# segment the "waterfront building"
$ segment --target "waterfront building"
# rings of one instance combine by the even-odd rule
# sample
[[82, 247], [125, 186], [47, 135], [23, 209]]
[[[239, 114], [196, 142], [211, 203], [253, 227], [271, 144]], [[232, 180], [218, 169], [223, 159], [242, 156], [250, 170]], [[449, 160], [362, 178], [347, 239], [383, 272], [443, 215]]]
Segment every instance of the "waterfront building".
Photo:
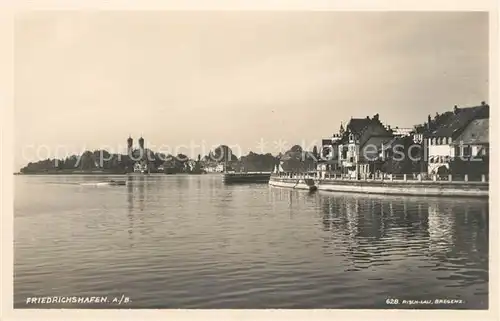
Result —
[[375, 167], [378, 160], [381, 147], [393, 138], [392, 132], [387, 127], [383, 125], [379, 118], [379, 114], [375, 114], [371, 119], [368, 115], [366, 118], [352, 118], [346, 127], [346, 129], [338, 143], [339, 165], [343, 173], [355, 177], [366, 176], [375, 172]]
[[317, 166], [317, 170], [323, 178], [326, 173], [332, 174], [333, 173], [340, 173], [339, 154], [339, 144], [341, 140], [344, 130], [342, 124], [338, 134], [333, 134], [331, 138], [322, 140], [321, 157], [319, 157]]
[[224, 164], [209, 164], [205, 165], [205, 168], [204, 168], [207, 173], [220, 173], [224, 172]]
[[476, 158], [488, 155], [489, 143], [488, 132], [489, 106], [483, 101], [480, 106], [461, 108], [455, 106], [453, 112], [447, 112], [435, 118], [440, 118], [439, 124], [430, 130], [426, 138], [428, 149], [428, 174], [434, 174], [442, 170], [451, 172], [451, 164], [455, 161], [463, 161], [465, 157], [470, 160], [472, 158]]

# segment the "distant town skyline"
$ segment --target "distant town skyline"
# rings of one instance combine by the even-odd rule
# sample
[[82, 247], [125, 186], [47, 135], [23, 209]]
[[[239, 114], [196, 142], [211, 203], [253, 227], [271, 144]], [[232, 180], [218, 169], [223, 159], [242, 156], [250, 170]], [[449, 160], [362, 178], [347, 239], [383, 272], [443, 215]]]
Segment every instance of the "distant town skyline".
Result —
[[[244, 155], [250, 151], [277, 154], [276, 142], [285, 142], [289, 145], [318, 142], [338, 131], [341, 121], [380, 114], [380, 121], [392, 127], [412, 127], [427, 120], [427, 115], [452, 110], [454, 105], [461, 107], [475, 106], [484, 101], [489, 102], [488, 91], [489, 55], [488, 14], [482, 12], [95, 12], [38, 12], [19, 16], [15, 23], [15, 169], [37, 158], [22, 154], [31, 146], [45, 146], [53, 152], [61, 145], [76, 153], [110, 147], [126, 146], [126, 139], [132, 135], [136, 146], [138, 137], [143, 136], [147, 146], [205, 144], [205, 149], [222, 144], [230, 146], [239, 145]], [[202, 155], [201, 150], [187, 156]]]

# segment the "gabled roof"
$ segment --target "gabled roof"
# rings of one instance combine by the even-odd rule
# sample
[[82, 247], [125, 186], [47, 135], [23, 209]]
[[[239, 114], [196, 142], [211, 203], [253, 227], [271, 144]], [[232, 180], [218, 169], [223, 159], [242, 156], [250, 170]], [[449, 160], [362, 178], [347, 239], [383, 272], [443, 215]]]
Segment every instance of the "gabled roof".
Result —
[[346, 126], [346, 129], [342, 136], [338, 141], [338, 143], [343, 144], [347, 142], [349, 137], [349, 134], [354, 134], [358, 136], [359, 136], [363, 133], [364, 129], [368, 127], [371, 124], [380, 121], [377, 119], [371, 119], [368, 117], [364, 118], [351, 118], [349, 122]]
[[373, 122], [375, 121], [375, 120], [368, 118], [352, 118], [348, 124], [346, 128], [352, 133], [356, 134], [360, 134], [365, 128]]
[[462, 143], [468, 145], [481, 144], [485, 144], [489, 143], [489, 119], [476, 119], [469, 123], [469, 124], [456, 139], [455, 143], [459, 144]]
[[476, 119], [480, 119], [489, 118], [489, 106], [485, 104], [485, 105], [478, 106], [466, 108], [457, 108], [455, 112], [448, 112], [442, 115], [438, 127], [429, 134], [430, 137], [449, 137], [456, 138], [465, 128], [472, 120]]

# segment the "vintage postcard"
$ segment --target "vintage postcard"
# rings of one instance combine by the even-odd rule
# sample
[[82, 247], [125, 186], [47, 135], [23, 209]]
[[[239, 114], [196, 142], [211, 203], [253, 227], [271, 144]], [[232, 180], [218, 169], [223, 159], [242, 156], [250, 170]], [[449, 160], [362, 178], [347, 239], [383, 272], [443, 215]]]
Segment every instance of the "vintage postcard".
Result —
[[496, 7], [486, 6], [460, 10], [344, 10], [272, 9], [246, 10], [139, 10], [133, 10], [54, 10], [18, 10], [11, 19], [12, 65], [12, 108], [5, 111], [2, 145], [3, 177], [2, 248], [10, 251], [2, 257], [4, 295], [2, 302], [6, 320], [85, 317], [91, 319], [129, 317], [143, 319], [157, 315], [178, 318], [333, 318], [410, 318], [420, 316], [483, 319], [497, 318], [498, 223], [494, 206], [496, 174], [493, 143], [497, 124], [497, 64], [498, 36]]

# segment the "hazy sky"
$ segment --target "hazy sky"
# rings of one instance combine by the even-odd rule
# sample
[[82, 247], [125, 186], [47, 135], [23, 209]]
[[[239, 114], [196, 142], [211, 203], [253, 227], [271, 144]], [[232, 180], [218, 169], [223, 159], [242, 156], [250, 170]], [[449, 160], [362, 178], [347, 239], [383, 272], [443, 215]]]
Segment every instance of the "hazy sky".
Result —
[[[16, 150], [15, 166], [19, 167], [34, 159], [48, 157], [47, 151], [37, 147], [45, 145], [53, 156], [60, 145], [58, 156], [64, 156], [63, 145], [69, 154], [102, 148], [114, 151], [124, 146], [129, 133], [136, 141], [142, 133], [147, 144], [157, 150], [162, 144], [192, 156], [207, 153], [212, 146], [222, 143], [231, 146], [238, 144], [245, 155], [249, 151], [279, 153], [278, 146], [317, 142], [337, 131], [341, 121], [379, 113], [382, 121], [392, 126], [408, 127], [426, 121], [427, 115], [452, 109], [454, 105], [469, 106], [488, 100], [488, 13], [440, 13], [284, 12], [103, 12], [99, 13], [47, 12], [20, 16], [15, 25], [15, 119]], [[204, 145], [190, 151], [190, 144]], [[267, 143], [261, 150], [260, 139]]]

